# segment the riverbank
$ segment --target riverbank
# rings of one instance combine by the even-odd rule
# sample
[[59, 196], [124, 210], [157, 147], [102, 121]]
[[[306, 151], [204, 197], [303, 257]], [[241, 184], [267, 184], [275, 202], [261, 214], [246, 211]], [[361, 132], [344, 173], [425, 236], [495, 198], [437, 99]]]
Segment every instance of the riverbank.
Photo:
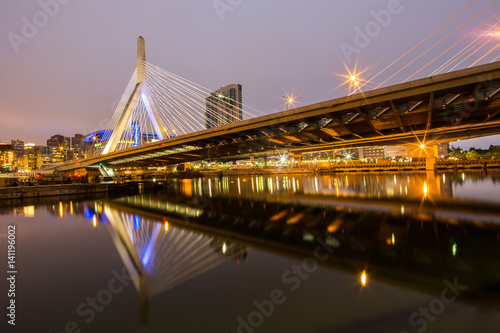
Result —
[[[426, 171], [426, 166], [425, 162], [414, 162], [396, 163], [392, 162], [382, 163], [353, 163], [335, 164], [327, 166], [321, 166], [305, 168], [253, 168], [220, 170], [193, 170], [171, 173], [168, 174], [170, 178], [189, 178], [223, 176], [262, 175], [285, 175], [308, 174], [350, 173], [399, 172]], [[474, 160], [470, 161], [454, 161], [452, 162], [446, 161], [436, 162], [436, 171], [446, 171], [485, 170], [487, 169], [496, 170], [500, 169], [500, 160]]]
[[114, 183], [96, 184], [70, 184], [54, 185], [34, 186], [12, 187], [6, 187], [0, 188], [0, 200], [7, 200], [53, 196], [76, 195], [87, 194], [92, 195], [98, 193], [122, 192], [129, 193], [136, 192], [139, 187], [139, 183], [112, 184]]

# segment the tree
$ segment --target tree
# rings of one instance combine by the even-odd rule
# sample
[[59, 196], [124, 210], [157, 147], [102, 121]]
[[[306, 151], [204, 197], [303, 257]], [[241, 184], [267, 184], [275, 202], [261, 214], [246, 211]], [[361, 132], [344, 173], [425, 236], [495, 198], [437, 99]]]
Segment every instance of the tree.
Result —
[[470, 160], [479, 159], [481, 155], [477, 152], [474, 150], [469, 150], [466, 154], [466, 156], [465, 154], [466, 159]]

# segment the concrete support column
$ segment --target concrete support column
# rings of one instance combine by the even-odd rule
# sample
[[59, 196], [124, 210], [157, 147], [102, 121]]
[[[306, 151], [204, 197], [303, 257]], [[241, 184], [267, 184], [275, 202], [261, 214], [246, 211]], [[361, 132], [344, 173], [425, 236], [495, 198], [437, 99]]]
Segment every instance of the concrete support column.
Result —
[[297, 160], [297, 167], [300, 168], [302, 167], [302, 154], [298, 154], [297, 156], [296, 154]]
[[426, 166], [426, 170], [428, 171], [432, 171], [436, 170], [436, 163], [437, 149], [437, 145], [432, 145], [434, 146], [429, 146], [424, 148], [425, 152]]
[[252, 155], [250, 158], [251, 165], [254, 166], [254, 158]]
[[264, 168], [267, 168], [267, 158], [268, 160], [267, 156], [264, 156]]

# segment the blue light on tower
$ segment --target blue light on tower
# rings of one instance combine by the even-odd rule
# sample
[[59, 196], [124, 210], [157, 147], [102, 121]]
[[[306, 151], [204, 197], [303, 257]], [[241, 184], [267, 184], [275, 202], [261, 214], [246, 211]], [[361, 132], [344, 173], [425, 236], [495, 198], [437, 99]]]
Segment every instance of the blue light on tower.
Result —
[[133, 132], [134, 144], [131, 146], [135, 147], [139, 146], [140, 139], [140, 135], [139, 130], [140, 132], [139, 125], [137, 122], [133, 122], [132, 126], [133, 128]]
[[135, 230], [138, 230], [140, 227], [140, 217], [138, 215], [134, 215], [133, 218], [133, 226]]

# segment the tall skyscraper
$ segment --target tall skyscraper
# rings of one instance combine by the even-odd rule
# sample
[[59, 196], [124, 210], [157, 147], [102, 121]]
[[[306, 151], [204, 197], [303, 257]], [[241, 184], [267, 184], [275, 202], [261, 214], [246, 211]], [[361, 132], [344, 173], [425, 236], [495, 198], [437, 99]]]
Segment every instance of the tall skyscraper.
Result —
[[206, 128], [212, 128], [243, 120], [242, 109], [242, 86], [234, 83], [223, 87], [213, 92], [210, 96], [206, 98], [206, 109], [205, 113], [206, 119]]

